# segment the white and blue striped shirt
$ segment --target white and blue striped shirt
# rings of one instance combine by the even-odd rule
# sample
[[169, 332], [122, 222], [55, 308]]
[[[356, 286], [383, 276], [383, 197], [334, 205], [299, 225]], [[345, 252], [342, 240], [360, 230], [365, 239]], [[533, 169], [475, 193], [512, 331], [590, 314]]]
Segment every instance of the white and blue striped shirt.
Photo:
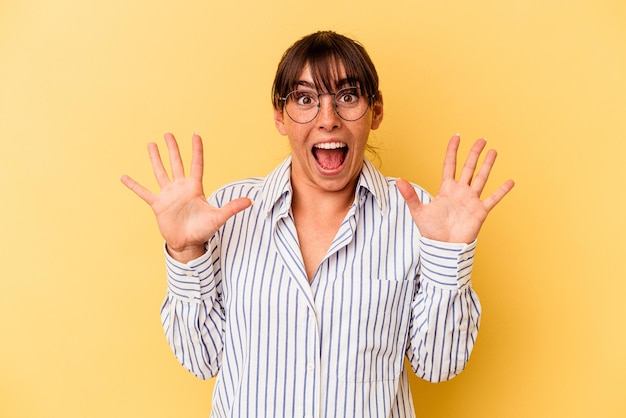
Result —
[[[357, 187], [354, 202], [310, 284], [307, 279], [291, 211], [290, 157], [266, 177], [236, 182], [221, 188], [208, 199], [217, 207], [237, 197], [250, 197], [256, 204], [230, 219], [208, 243], [206, 255], [184, 265], [166, 256], [168, 291], [161, 314], [166, 337], [181, 364], [201, 379], [217, 376], [213, 396], [212, 417], [415, 417], [404, 359], [405, 353], [416, 375], [433, 382], [451, 379], [465, 368], [478, 332], [480, 304], [470, 282], [475, 244], [453, 244], [432, 241], [421, 237], [393, 179], [385, 177], [366, 159]], [[431, 198], [421, 189], [416, 187], [423, 203]]]

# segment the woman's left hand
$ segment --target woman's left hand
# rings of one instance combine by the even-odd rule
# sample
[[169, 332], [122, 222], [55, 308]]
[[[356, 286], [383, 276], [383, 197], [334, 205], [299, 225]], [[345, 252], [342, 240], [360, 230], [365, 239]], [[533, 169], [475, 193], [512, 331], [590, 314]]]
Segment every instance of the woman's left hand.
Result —
[[454, 135], [449, 142], [444, 161], [442, 182], [438, 193], [430, 203], [425, 204], [420, 201], [413, 187], [406, 180], [397, 179], [397, 185], [410, 210], [412, 217], [422, 236], [437, 241], [463, 243], [472, 243], [477, 237], [480, 229], [489, 213], [515, 185], [511, 179], [504, 183], [492, 194], [484, 200], [480, 198], [496, 158], [496, 150], [489, 150], [475, 177], [479, 158], [486, 144], [484, 139], [477, 140], [472, 147], [461, 172], [459, 180], [455, 179], [457, 160], [457, 154], [460, 141], [459, 135]]

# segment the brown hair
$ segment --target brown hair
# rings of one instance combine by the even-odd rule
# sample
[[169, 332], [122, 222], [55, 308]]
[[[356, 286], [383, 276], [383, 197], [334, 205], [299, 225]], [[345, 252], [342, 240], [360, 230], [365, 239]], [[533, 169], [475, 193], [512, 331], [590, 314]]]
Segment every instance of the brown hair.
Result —
[[298, 86], [303, 69], [309, 65], [316, 88], [320, 91], [330, 91], [338, 81], [339, 73], [342, 67], [345, 71], [348, 83], [359, 86], [364, 94], [371, 97], [376, 97], [379, 93], [379, 80], [375, 67], [364, 47], [357, 41], [331, 31], [320, 31], [301, 38], [286, 50], [278, 66], [272, 89], [272, 97], [273, 105], [276, 110], [282, 110], [284, 103], [281, 99]]

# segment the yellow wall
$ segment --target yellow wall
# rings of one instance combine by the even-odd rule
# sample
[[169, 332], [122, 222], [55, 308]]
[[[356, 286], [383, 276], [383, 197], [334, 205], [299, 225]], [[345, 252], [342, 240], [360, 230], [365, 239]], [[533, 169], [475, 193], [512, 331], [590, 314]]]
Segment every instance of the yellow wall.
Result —
[[415, 1], [191, 1], [119, 0], [95, 2], [72, 0], [2, 0], [0, 12], [0, 417], [207, 417], [213, 383], [196, 380], [177, 364], [162, 335], [158, 314], [165, 287], [160, 238], [149, 208], [122, 186], [118, 177], [125, 172], [155, 187], [144, 145], [169, 130], [179, 134], [187, 157], [192, 131], [203, 133], [207, 150], [206, 187], [208, 191], [229, 180], [267, 173], [288, 151], [286, 140], [274, 130], [269, 99], [271, 82], [280, 53], [295, 39], [316, 29], [332, 29], [354, 36], [366, 45], [379, 69], [386, 106], [385, 122], [371, 139], [379, 148], [384, 173], [406, 177], [436, 191], [445, 143], [453, 132], [462, 132], [465, 145], [483, 135], [501, 153], [490, 190], [510, 176], [518, 183], [513, 192], [494, 212], [481, 234], [474, 282], [484, 307], [482, 328], [474, 355], [465, 373], [453, 381], [437, 385], [413, 381], [416, 404], [420, 417], [625, 417], [626, 285], [624, 270], [626, 147], [626, 4], [623, 0]]

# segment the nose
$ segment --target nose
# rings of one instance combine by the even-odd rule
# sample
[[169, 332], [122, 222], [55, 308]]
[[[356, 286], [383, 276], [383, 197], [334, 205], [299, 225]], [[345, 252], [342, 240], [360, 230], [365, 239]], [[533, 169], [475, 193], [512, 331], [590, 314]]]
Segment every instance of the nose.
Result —
[[319, 104], [320, 107], [317, 119], [317, 124], [321, 127], [328, 129], [332, 129], [340, 125], [340, 120], [339, 116], [336, 111], [335, 106], [335, 99], [333, 94], [327, 93], [320, 95]]

